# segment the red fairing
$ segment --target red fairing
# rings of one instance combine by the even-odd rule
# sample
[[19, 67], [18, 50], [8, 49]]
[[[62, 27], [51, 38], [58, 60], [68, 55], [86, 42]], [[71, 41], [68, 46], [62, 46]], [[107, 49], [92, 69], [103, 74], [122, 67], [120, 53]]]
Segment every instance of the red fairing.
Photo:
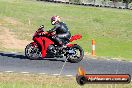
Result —
[[[38, 44], [35, 43], [37, 42], [31, 42], [30, 45], [31, 43], [33, 47]], [[37, 45], [36, 47], [38, 47]]]
[[75, 44], [68, 44], [70, 43], [66, 44], [67, 47], [71, 47]]
[[35, 42], [31, 42], [30, 44], [35, 45], [36, 43]]
[[70, 38], [70, 42], [74, 41], [75, 40], [83, 38], [82, 37], [82, 35], [78, 34], [79, 35], [75, 35]]
[[35, 36], [34, 41], [38, 42], [41, 46], [42, 50], [42, 57], [45, 57], [46, 56], [46, 52], [49, 45], [54, 44], [54, 42], [49, 39], [45, 37], [36, 37]]

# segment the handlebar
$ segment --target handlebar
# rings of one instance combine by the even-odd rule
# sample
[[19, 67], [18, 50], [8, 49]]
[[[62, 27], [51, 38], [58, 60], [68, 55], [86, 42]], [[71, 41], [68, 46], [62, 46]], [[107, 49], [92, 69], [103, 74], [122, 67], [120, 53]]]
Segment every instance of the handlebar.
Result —
[[44, 28], [44, 25], [41, 25], [40, 27], [41, 29]]
[[41, 25], [38, 29], [38, 31], [44, 31], [44, 25]]
[[54, 32], [50, 32], [50, 31], [45, 32], [43, 28], [44, 28], [44, 25], [41, 25], [36, 32], [35, 31], [34, 37], [37, 36], [45, 36], [43, 35], [47, 36], [51, 36], [55, 34]]

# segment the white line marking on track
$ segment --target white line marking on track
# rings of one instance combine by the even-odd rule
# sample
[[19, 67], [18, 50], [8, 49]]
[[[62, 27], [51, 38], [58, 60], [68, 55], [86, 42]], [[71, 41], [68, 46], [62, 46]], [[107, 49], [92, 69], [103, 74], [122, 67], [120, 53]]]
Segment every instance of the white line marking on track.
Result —
[[119, 60], [116, 61], [123, 61], [119, 59]]
[[59, 74], [51, 74], [55, 76], [61, 75]]
[[132, 62], [131, 60], [130, 62]]
[[72, 77], [74, 75], [66, 75], [64, 76]]
[[112, 59], [108, 59], [106, 60], [110, 60]]
[[18, 53], [16, 52], [10, 52], [13, 53]]
[[3, 71], [7, 73], [12, 73], [14, 71]]
[[41, 75], [45, 75], [47, 73], [38, 73]]
[[22, 72], [20, 73], [26, 74], [30, 73], [28, 72]]

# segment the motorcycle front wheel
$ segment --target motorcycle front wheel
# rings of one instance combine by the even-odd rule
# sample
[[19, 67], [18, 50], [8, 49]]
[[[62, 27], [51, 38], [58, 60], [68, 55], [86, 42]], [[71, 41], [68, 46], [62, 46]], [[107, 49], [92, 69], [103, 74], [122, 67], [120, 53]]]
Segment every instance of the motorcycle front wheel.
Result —
[[71, 51], [74, 52], [72, 54], [68, 54], [67, 59], [68, 61], [72, 63], [76, 63], [80, 62], [83, 58], [84, 56], [84, 52], [82, 48], [78, 45], [75, 45], [71, 47]]
[[42, 58], [41, 57], [41, 52], [38, 46], [36, 45], [34, 45], [30, 43], [30, 44], [27, 45], [25, 49], [25, 56], [30, 59], [33, 60]]

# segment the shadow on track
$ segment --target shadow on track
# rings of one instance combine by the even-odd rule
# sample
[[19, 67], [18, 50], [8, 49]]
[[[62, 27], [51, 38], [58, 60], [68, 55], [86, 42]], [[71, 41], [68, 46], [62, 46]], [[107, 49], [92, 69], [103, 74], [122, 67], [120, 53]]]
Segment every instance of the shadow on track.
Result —
[[27, 59], [26, 56], [22, 55], [18, 55], [14, 53], [10, 54], [4, 53], [0, 53], [0, 56], [9, 57], [22, 59]]
[[[14, 53], [10, 54], [0, 52], [0, 56], [7, 57], [15, 58], [24, 59], [29, 59], [24, 55], [19, 55]], [[45, 58], [43, 59], [35, 59], [38, 60], [44, 60], [53, 61], [57, 61], [66, 62], [63, 60], [51, 58]]]

